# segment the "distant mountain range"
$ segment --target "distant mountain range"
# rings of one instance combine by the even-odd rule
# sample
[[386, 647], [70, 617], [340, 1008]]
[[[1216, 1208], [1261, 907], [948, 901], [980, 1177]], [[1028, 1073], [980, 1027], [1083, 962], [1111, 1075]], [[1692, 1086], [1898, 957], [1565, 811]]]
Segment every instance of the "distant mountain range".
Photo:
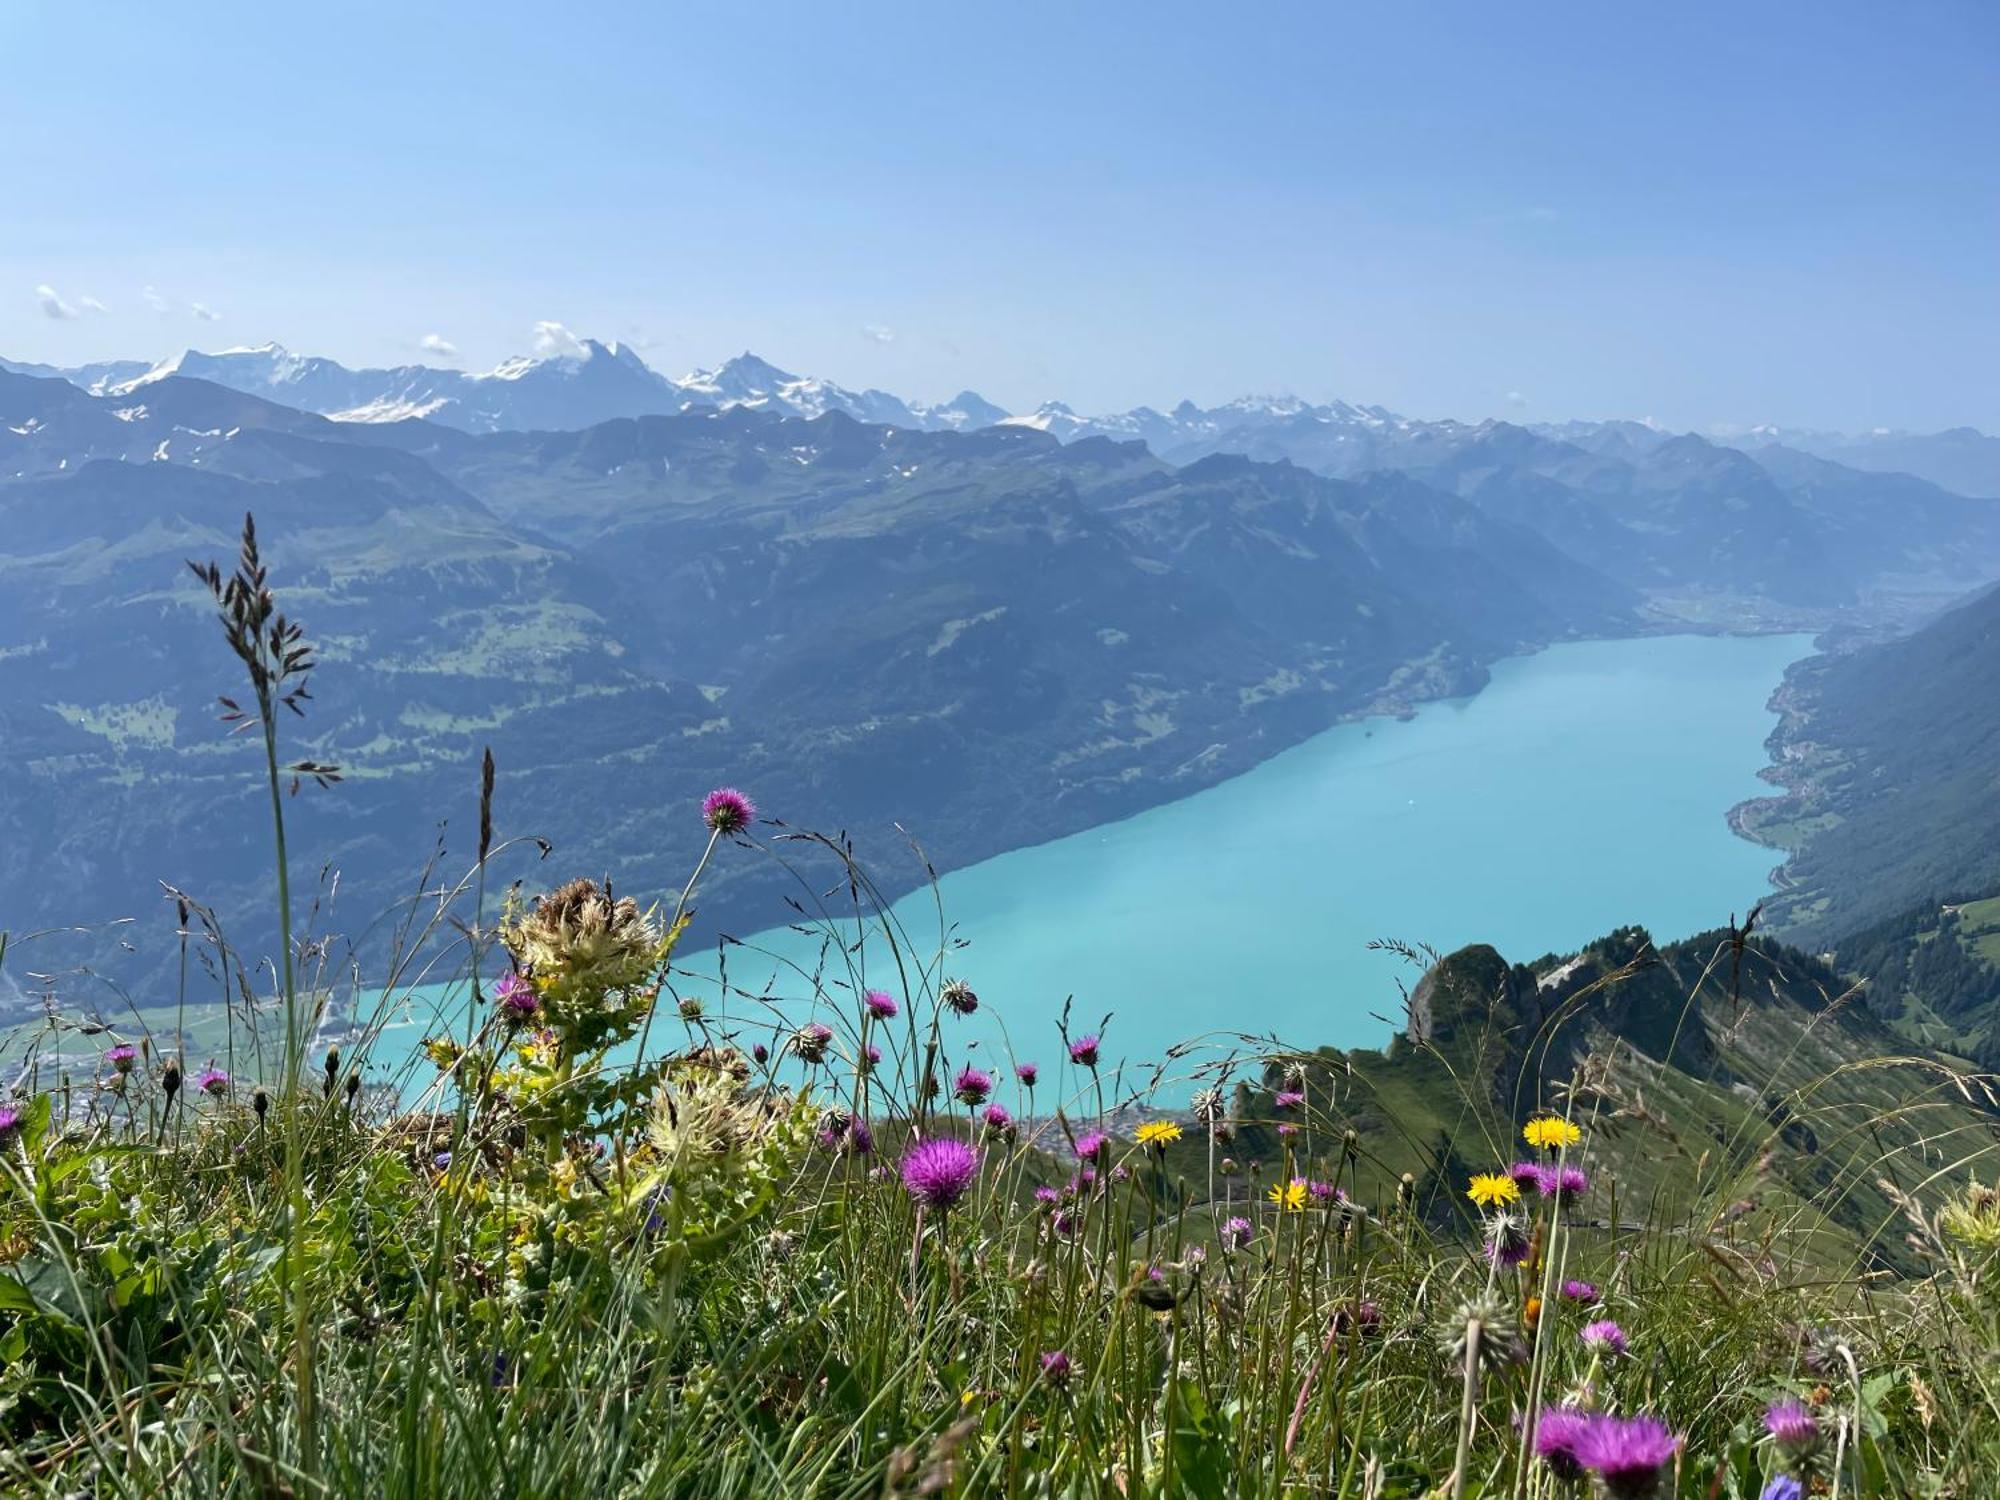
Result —
[[[878, 848], [899, 822], [918, 829], [939, 869], [1123, 815], [1232, 775], [1343, 717], [1477, 688], [1492, 660], [1561, 639], [1671, 628], [1789, 628], [1905, 616], [2000, 575], [2000, 505], [1768, 443], [1748, 451], [1634, 424], [1423, 423], [1371, 408], [1270, 399], [1087, 420], [1053, 407], [1015, 419], [968, 392], [935, 409], [793, 376], [749, 355], [675, 382], [613, 344], [475, 374], [417, 366], [362, 372], [266, 346], [168, 362], [0, 375], [0, 724], [20, 771], [0, 788], [0, 910], [9, 926], [142, 910], [157, 877], [257, 910], [247, 765], [203, 726], [203, 706], [234, 685], [183, 558], [229, 555], [244, 511], [258, 514], [282, 588], [323, 648], [324, 678], [299, 751], [349, 767], [349, 785], [302, 801], [301, 841], [339, 867], [345, 908], [371, 917], [394, 898], [447, 811], [462, 819], [480, 750], [495, 747], [506, 819], [632, 878], [664, 884], [697, 852], [691, 803], [715, 781], [743, 780], [796, 822], [854, 827]], [[777, 867], [733, 863], [708, 882], [708, 918], [770, 913]], [[1948, 664], [1934, 668], [1944, 694], [1969, 680]]]
[[[510, 359], [483, 374], [419, 364], [357, 371], [326, 358], [296, 355], [274, 343], [207, 353], [191, 350], [159, 363], [113, 360], [69, 368], [0, 361], [0, 371], [65, 379], [95, 394], [123, 395], [170, 376], [198, 378], [308, 412], [350, 421], [392, 421], [418, 417], [469, 432], [580, 428], [612, 419], [738, 405], [810, 418], [835, 410], [863, 422], [919, 429], [967, 431], [1004, 422], [1036, 428], [1067, 442], [1090, 435], [1145, 442], [1160, 457], [1179, 464], [1219, 451], [1290, 460], [1336, 478], [1381, 468], [1420, 469], [1510, 423], [1412, 420], [1378, 406], [1306, 402], [1290, 396], [1248, 397], [1206, 409], [1186, 400], [1166, 411], [1141, 406], [1122, 413], [1083, 417], [1059, 401], [1016, 415], [968, 390], [938, 405], [915, 402], [876, 389], [854, 391], [824, 379], [793, 375], [748, 352], [717, 366], [674, 379], [653, 370], [630, 346], [582, 338], [564, 352]], [[1775, 449], [1827, 459], [1863, 472], [1908, 474], [1965, 497], [2000, 498], [2000, 439], [1965, 427], [1932, 434], [1885, 431], [1854, 435], [1760, 426], [1712, 440], [1756, 455]], [[1573, 421], [1532, 426], [1535, 435], [1609, 457], [1635, 460], [1675, 435], [1650, 424], [1628, 421]]]

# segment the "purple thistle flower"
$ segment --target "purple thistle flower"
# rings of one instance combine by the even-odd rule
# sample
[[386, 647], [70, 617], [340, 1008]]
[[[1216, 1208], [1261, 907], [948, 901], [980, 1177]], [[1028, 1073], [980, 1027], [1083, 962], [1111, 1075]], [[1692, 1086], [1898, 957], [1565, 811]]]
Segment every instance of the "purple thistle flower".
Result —
[[1078, 1138], [1075, 1143], [1076, 1152], [1079, 1159], [1087, 1162], [1100, 1161], [1108, 1156], [1110, 1141], [1105, 1133], [1098, 1131], [1091, 1131]]
[[1585, 1470], [1578, 1452], [1593, 1419], [1590, 1415], [1572, 1410], [1544, 1407], [1537, 1419], [1534, 1443], [1536, 1453], [1557, 1477], [1567, 1483], [1580, 1480]]
[[1308, 1183], [1309, 1194], [1314, 1201], [1323, 1204], [1334, 1200], [1339, 1196], [1338, 1191], [1332, 1184], [1315, 1180]]
[[850, 1155], [863, 1156], [872, 1154], [874, 1150], [874, 1143], [871, 1129], [865, 1120], [855, 1118], [850, 1122], [846, 1135], [845, 1148]]
[[211, 1065], [203, 1070], [195, 1079], [196, 1087], [214, 1097], [221, 1097], [230, 1087], [230, 1077], [227, 1072]]
[[983, 1114], [983, 1120], [988, 1130], [997, 1133], [1005, 1133], [1013, 1127], [1012, 1117], [1003, 1105], [996, 1102], [987, 1106]]
[[751, 1053], [753, 1061], [760, 1066], [769, 1061], [769, 1049], [763, 1042], [753, 1043]]
[[1076, 1220], [1067, 1210], [1058, 1210], [1052, 1217], [1050, 1223], [1051, 1230], [1057, 1237], [1067, 1238], [1074, 1234], [1076, 1227]]
[[1335, 1313], [1334, 1326], [1337, 1334], [1344, 1334], [1356, 1329], [1364, 1335], [1373, 1334], [1379, 1330], [1383, 1318], [1379, 1306], [1371, 1300], [1363, 1299], [1349, 1306], [1344, 1306]]
[[955, 1093], [959, 1101], [969, 1106], [976, 1106], [984, 1102], [990, 1093], [993, 1085], [991, 1076], [978, 1068], [968, 1065], [959, 1072], [955, 1080]]
[[1625, 1355], [1628, 1347], [1627, 1337], [1619, 1324], [1611, 1320], [1598, 1320], [1585, 1325], [1579, 1336], [1585, 1347], [1595, 1354]]
[[823, 1061], [833, 1037], [833, 1031], [823, 1023], [813, 1022], [801, 1027], [792, 1036], [792, 1047], [801, 1060], [809, 1064], [817, 1064]]
[[1032, 1061], [1015, 1064], [1015, 1072], [1017, 1078], [1023, 1086], [1032, 1089], [1036, 1084], [1039, 1072], [1038, 1065]]
[[1225, 1249], [1233, 1251], [1240, 1250], [1248, 1245], [1254, 1234], [1253, 1226], [1248, 1218], [1240, 1216], [1233, 1216], [1222, 1225], [1221, 1238]]
[[510, 972], [499, 979], [494, 994], [501, 1011], [510, 1021], [521, 1022], [533, 1017], [539, 1009], [539, 997], [529, 983], [518, 974]]
[[1663, 1422], [1650, 1416], [1622, 1417], [1599, 1415], [1591, 1419], [1575, 1449], [1581, 1466], [1596, 1473], [1607, 1496], [1615, 1500], [1648, 1500], [1658, 1492], [1661, 1469], [1672, 1462], [1682, 1443]]
[[130, 1044], [119, 1044], [109, 1049], [105, 1054], [107, 1062], [119, 1073], [124, 1074], [132, 1071], [138, 1054], [136, 1047]]
[[1592, 1283], [1580, 1280], [1572, 1279], [1564, 1281], [1560, 1290], [1561, 1297], [1568, 1301], [1583, 1303], [1597, 1302], [1599, 1295], [1598, 1288]]
[[1772, 1404], [1765, 1414], [1764, 1423], [1775, 1443], [1791, 1460], [1812, 1452], [1820, 1442], [1821, 1430], [1816, 1417], [1804, 1404], [1793, 1398], [1785, 1397]]
[[958, 1203], [972, 1186], [978, 1174], [979, 1158], [969, 1145], [950, 1137], [935, 1137], [915, 1144], [901, 1159], [900, 1172], [904, 1187], [924, 1208], [943, 1213]]
[[1298, 1126], [1284, 1122], [1276, 1127], [1276, 1133], [1282, 1139], [1289, 1139], [1295, 1137], [1298, 1133]]
[[1507, 1174], [1524, 1194], [1532, 1188], [1539, 1188], [1544, 1168], [1537, 1162], [1517, 1159], [1508, 1169]]
[[750, 798], [735, 788], [725, 787], [711, 791], [704, 799], [701, 808], [703, 820], [717, 834], [731, 834], [741, 832], [755, 820], [756, 808]]
[[1785, 1474], [1779, 1474], [1772, 1479], [1761, 1492], [1760, 1500], [1804, 1500], [1805, 1493], [1802, 1483], [1798, 1478]]
[[1068, 1384], [1072, 1375], [1072, 1363], [1065, 1352], [1056, 1350], [1042, 1353], [1039, 1361], [1043, 1380], [1059, 1390]]
[[979, 998], [968, 983], [961, 979], [946, 980], [940, 992], [940, 998], [947, 1007], [959, 1016], [970, 1016], [979, 1009]]
[[1053, 1205], [1061, 1201], [1062, 1194], [1054, 1187], [1045, 1184], [1035, 1187], [1033, 1194], [1034, 1199], [1039, 1203], [1046, 1205]]
[[1290, 1110], [1298, 1107], [1304, 1103], [1306, 1097], [1302, 1091], [1291, 1089], [1284, 1089], [1275, 1094], [1273, 1100], [1275, 1107], [1281, 1110]]
[[890, 1020], [899, 1014], [899, 1004], [893, 996], [881, 990], [869, 989], [864, 996], [864, 1006], [870, 1016], [878, 1020]]
[[863, 1052], [866, 1066], [871, 1068], [880, 1064], [883, 1056], [881, 1048], [877, 1044], [869, 1043], [864, 1047]]
[[1588, 1177], [1581, 1168], [1565, 1165], [1560, 1167], [1548, 1167], [1538, 1174], [1537, 1187], [1542, 1197], [1554, 1200], [1559, 1206], [1571, 1204], [1588, 1190]]
[[1069, 1054], [1074, 1063], [1087, 1068], [1095, 1069], [1098, 1063], [1100, 1051], [1100, 1038], [1095, 1034], [1082, 1037], [1072, 1042], [1069, 1047]]
[[23, 1117], [20, 1110], [12, 1106], [0, 1106], [0, 1147], [10, 1143], [21, 1127]]

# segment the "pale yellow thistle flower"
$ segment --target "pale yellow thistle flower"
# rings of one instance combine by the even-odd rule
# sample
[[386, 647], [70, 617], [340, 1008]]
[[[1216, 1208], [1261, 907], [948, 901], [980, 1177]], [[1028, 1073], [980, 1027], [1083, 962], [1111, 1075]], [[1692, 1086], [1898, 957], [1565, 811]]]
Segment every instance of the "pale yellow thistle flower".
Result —
[[1512, 1203], [1518, 1200], [1520, 1195], [1519, 1188], [1510, 1176], [1499, 1173], [1479, 1173], [1471, 1177], [1467, 1195], [1479, 1207], [1494, 1207]]

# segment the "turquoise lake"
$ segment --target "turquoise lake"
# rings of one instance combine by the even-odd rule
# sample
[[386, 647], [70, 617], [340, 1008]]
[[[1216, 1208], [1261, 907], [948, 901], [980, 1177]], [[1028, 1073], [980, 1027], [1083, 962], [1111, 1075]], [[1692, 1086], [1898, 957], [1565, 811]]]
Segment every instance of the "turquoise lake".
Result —
[[[1734, 804], [1768, 789], [1757, 778], [1775, 719], [1766, 704], [1788, 664], [1811, 652], [1809, 636], [1675, 636], [1567, 644], [1498, 664], [1481, 694], [1425, 705], [1410, 720], [1372, 719], [1335, 727], [1228, 782], [1120, 821], [1005, 854], [944, 877], [938, 894], [961, 947], [941, 967], [973, 984], [983, 1009], [953, 1030], [998, 1066], [1011, 1054], [1051, 1068], [1061, 1050], [1054, 1020], [1073, 996], [1072, 1033], [1091, 1030], [1107, 1012], [1106, 1058], [1152, 1061], [1174, 1043], [1224, 1030], [1273, 1035], [1294, 1046], [1381, 1044], [1401, 1011], [1398, 978], [1413, 984], [1418, 970], [1369, 944], [1385, 937], [1444, 950], [1485, 941], [1516, 962], [1572, 948], [1623, 924], [1641, 923], [1663, 941], [1719, 925], [1766, 894], [1777, 853], [1734, 836], [1724, 816]], [[821, 944], [781, 928], [729, 950], [730, 998], [696, 978], [676, 988], [704, 999], [711, 1020], [770, 1023], [775, 1012], [740, 993], [808, 994], [801, 978], [755, 947], [810, 967]], [[933, 896], [920, 892], [897, 906], [920, 954], [936, 967], [940, 926]], [[879, 938], [850, 959], [868, 983], [897, 991], [895, 971]], [[429, 1014], [391, 1030], [376, 1056], [388, 1065], [437, 1023]], [[714, 953], [683, 952], [690, 969], [713, 973]], [[837, 985], [828, 1004], [852, 1008], [848, 989]]]

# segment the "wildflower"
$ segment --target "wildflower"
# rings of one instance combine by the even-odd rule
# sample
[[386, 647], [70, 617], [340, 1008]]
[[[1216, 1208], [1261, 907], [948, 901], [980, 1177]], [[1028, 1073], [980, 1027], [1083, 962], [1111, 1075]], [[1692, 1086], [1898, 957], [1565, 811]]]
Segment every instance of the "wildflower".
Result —
[[1537, 1419], [1534, 1440], [1535, 1452], [1559, 1480], [1572, 1483], [1582, 1478], [1584, 1469], [1578, 1452], [1593, 1418], [1588, 1414], [1561, 1408], [1544, 1408]]
[[1511, 1177], [1495, 1173], [1474, 1174], [1470, 1180], [1467, 1196], [1479, 1207], [1499, 1206], [1519, 1201], [1520, 1190]]
[[1052, 1217], [1050, 1225], [1052, 1232], [1060, 1238], [1069, 1238], [1076, 1230], [1076, 1221], [1072, 1215], [1064, 1210], [1058, 1210]]
[[1078, 1138], [1075, 1143], [1076, 1152], [1079, 1159], [1087, 1162], [1101, 1160], [1108, 1156], [1110, 1142], [1108, 1136], [1102, 1132], [1092, 1131]]
[[1497, 1366], [1516, 1361], [1525, 1355], [1514, 1314], [1505, 1303], [1494, 1297], [1482, 1295], [1460, 1305], [1448, 1319], [1439, 1335], [1440, 1345], [1450, 1359], [1462, 1366], [1469, 1352], [1475, 1324], [1478, 1329], [1477, 1357], [1482, 1364]]
[[10, 1144], [21, 1128], [23, 1117], [20, 1110], [12, 1106], [0, 1106], [0, 1147]]
[[1599, 1296], [1598, 1288], [1592, 1283], [1574, 1279], [1564, 1280], [1559, 1294], [1567, 1301], [1583, 1303], [1592, 1303], [1597, 1301]]
[[1819, 1444], [1821, 1432], [1817, 1419], [1805, 1405], [1793, 1398], [1787, 1397], [1772, 1404], [1765, 1414], [1764, 1423], [1774, 1442], [1787, 1459], [1795, 1461], [1811, 1453]]
[[1190, 1108], [1197, 1122], [1212, 1129], [1224, 1120], [1225, 1106], [1221, 1091], [1216, 1088], [1204, 1088], [1193, 1095], [1190, 1101]]
[[1547, 1150], [1554, 1150], [1577, 1144], [1581, 1137], [1580, 1128], [1567, 1120], [1551, 1115], [1529, 1120], [1523, 1129], [1523, 1137], [1530, 1145]]
[[1169, 1121], [1149, 1121], [1140, 1125], [1136, 1132], [1137, 1143], [1142, 1147], [1151, 1148], [1164, 1153], [1166, 1147], [1180, 1140], [1183, 1132], [1179, 1124]]
[[1267, 1192], [1268, 1201], [1286, 1212], [1298, 1212], [1303, 1210], [1308, 1200], [1309, 1188], [1304, 1179], [1295, 1177], [1286, 1183], [1273, 1185]]
[[1292, 1110], [1303, 1104], [1306, 1098], [1302, 1091], [1291, 1089], [1284, 1089], [1275, 1094], [1273, 1100], [1274, 1106], [1281, 1110]]
[[440, 1071], [447, 1071], [456, 1065], [462, 1053], [462, 1048], [449, 1037], [432, 1037], [424, 1040], [422, 1044], [425, 1053]]
[[1522, 1192], [1539, 1187], [1544, 1169], [1541, 1163], [1530, 1160], [1519, 1160], [1511, 1164], [1507, 1170], [1507, 1174]]
[[704, 822], [717, 834], [732, 834], [740, 832], [755, 820], [756, 810], [753, 802], [744, 794], [732, 787], [722, 787], [711, 792], [702, 800], [701, 811]]
[[525, 915], [516, 914], [502, 932], [515, 964], [532, 974], [544, 1009], [595, 1008], [607, 992], [627, 990], [643, 983], [666, 948], [650, 917], [631, 898], [617, 898], [588, 878], [573, 880], [539, 897]]
[[958, 1203], [972, 1186], [977, 1176], [979, 1161], [971, 1147], [951, 1137], [934, 1137], [912, 1146], [900, 1161], [900, 1172], [904, 1187], [923, 1207], [936, 1212], [944, 1212]]
[[898, 1015], [899, 1005], [896, 999], [885, 991], [871, 989], [865, 992], [863, 1003], [868, 1015], [874, 1019], [886, 1021]]
[[1658, 1493], [1661, 1469], [1672, 1462], [1682, 1443], [1665, 1424], [1650, 1416], [1622, 1417], [1599, 1415], [1591, 1419], [1577, 1448], [1577, 1456], [1583, 1467], [1596, 1473], [1604, 1492], [1612, 1500], [1647, 1500]]
[[968, 1065], [959, 1072], [954, 1082], [956, 1097], [967, 1106], [976, 1106], [984, 1102], [991, 1092], [993, 1081], [990, 1075], [975, 1067]]
[[446, 1150], [437, 1152], [432, 1159], [432, 1167], [440, 1173], [448, 1171], [452, 1163], [453, 1157], [450, 1151]]
[[1946, 1235], [1979, 1252], [2000, 1249], [2000, 1190], [1987, 1187], [1970, 1174], [1966, 1191], [1948, 1201], [1939, 1211], [1938, 1224]]
[[700, 1019], [704, 1013], [703, 1002], [696, 996], [686, 996], [679, 999], [676, 1009], [681, 1020], [692, 1022]]
[[1499, 1213], [1489, 1222], [1485, 1253], [1488, 1259], [1496, 1264], [1510, 1268], [1517, 1267], [1528, 1259], [1531, 1249], [1531, 1241], [1525, 1220], [1514, 1214]]
[[1621, 1356], [1627, 1352], [1628, 1340], [1620, 1325], [1611, 1320], [1598, 1320], [1585, 1325], [1579, 1335], [1582, 1342], [1593, 1354]]
[[1801, 1481], [1797, 1478], [1784, 1474], [1779, 1474], [1768, 1483], [1760, 1494], [1760, 1500], [1804, 1500], [1805, 1491]]
[[229, 1090], [230, 1078], [228, 1073], [211, 1065], [198, 1075], [195, 1081], [198, 1088], [212, 1097], [220, 1097]]
[[495, 998], [501, 1013], [508, 1021], [518, 1024], [531, 1019], [539, 1009], [540, 1001], [532, 986], [518, 974], [511, 971], [500, 979], [495, 989]]
[[871, 1129], [865, 1120], [856, 1117], [850, 1121], [845, 1135], [844, 1148], [850, 1156], [865, 1156], [873, 1153], [874, 1145]]
[[763, 1042], [753, 1043], [751, 1051], [752, 1061], [761, 1066], [769, 1061], [769, 1049]]
[[1072, 1377], [1072, 1363], [1066, 1353], [1060, 1350], [1042, 1353], [1039, 1360], [1043, 1379], [1054, 1388], [1061, 1389], [1066, 1387]]
[[1249, 1219], [1239, 1216], [1233, 1216], [1224, 1223], [1221, 1232], [1221, 1240], [1225, 1249], [1233, 1251], [1240, 1250], [1247, 1246], [1253, 1236], [1254, 1230]]
[[1523, 1325], [1530, 1332], [1537, 1330], [1544, 1301], [1538, 1296], [1529, 1296], [1525, 1302], [1523, 1310]]
[[792, 1047], [798, 1057], [808, 1064], [818, 1064], [824, 1061], [833, 1036], [831, 1029], [821, 1023], [813, 1022], [799, 1028], [793, 1035], [791, 1041]]
[[1332, 1184], [1322, 1181], [1314, 1180], [1308, 1182], [1309, 1193], [1314, 1202], [1321, 1205], [1344, 1200], [1344, 1194]]
[[1072, 1042], [1069, 1047], [1069, 1054], [1074, 1063], [1087, 1068], [1095, 1069], [1099, 1060], [1100, 1046], [1100, 1038], [1094, 1034], [1082, 1037]]
[[950, 979], [945, 982], [940, 991], [940, 998], [945, 1006], [960, 1016], [970, 1016], [979, 1009], [979, 998], [970, 985], [962, 979]]
[[114, 1070], [120, 1074], [131, 1073], [137, 1058], [137, 1048], [130, 1044], [119, 1044], [109, 1049], [105, 1054], [106, 1060]]
[[1288, 1123], [1283, 1123], [1276, 1126], [1276, 1133], [1280, 1139], [1288, 1140], [1298, 1135], [1298, 1126]]
[[1006, 1135], [1012, 1132], [1014, 1123], [1010, 1114], [1003, 1105], [996, 1102], [988, 1105], [982, 1117], [989, 1132], [1001, 1135]]
[[1017, 1078], [1024, 1087], [1031, 1089], [1035, 1087], [1038, 1077], [1039, 1070], [1037, 1064], [1033, 1062], [1024, 1062], [1015, 1064], [1015, 1073]]
[[1061, 1201], [1061, 1194], [1055, 1187], [1044, 1184], [1036, 1187], [1033, 1192], [1033, 1196], [1036, 1201], [1045, 1205], [1053, 1205]]
[[1383, 1318], [1379, 1306], [1371, 1300], [1363, 1299], [1347, 1307], [1343, 1307], [1335, 1313], [1334, 1324], [1336, 1333], [1345, 1334], [1351, 1330], [1357, 1330], [1364, 1335], [1373, 1334], [1379, 1330]]
[[1584, 1195], [1588, 1187], [1588, 1176], [1582, 1169], [1574, 1166], [1566, 1166], [1546, 1168], [1538, 1177], [1537, 1186], [1542, 1198], [1553, 1200], [1559, 1206], [1567, 1205]]

